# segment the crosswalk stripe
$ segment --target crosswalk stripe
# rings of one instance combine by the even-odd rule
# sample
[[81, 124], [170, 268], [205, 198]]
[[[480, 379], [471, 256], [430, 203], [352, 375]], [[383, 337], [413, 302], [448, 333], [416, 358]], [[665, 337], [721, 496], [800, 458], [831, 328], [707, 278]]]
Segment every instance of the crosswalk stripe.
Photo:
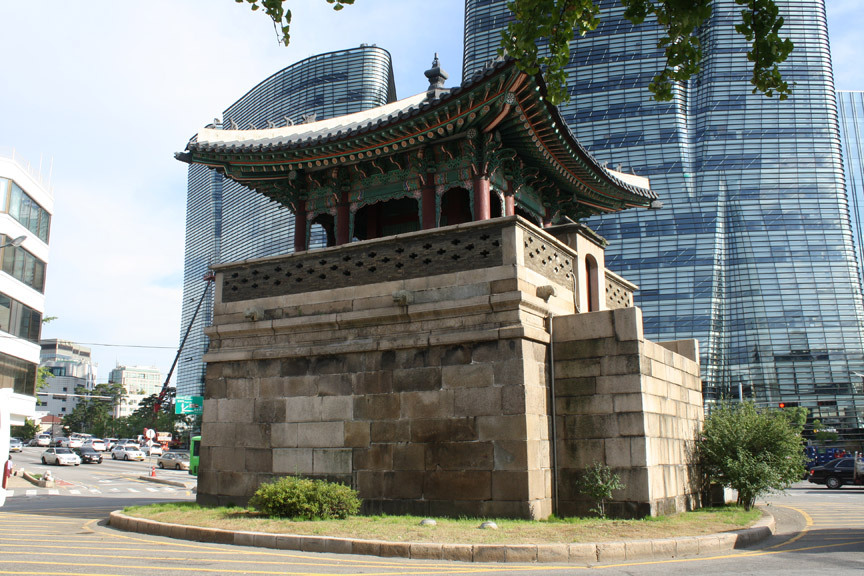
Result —
[[48, 495], [59, 495], [59, 490], [57, 489], [49, 489], [48, 493], [50, 494]]
[[77, 494], [75, 495], [81, 494], [81, 491], [79, 490], [70, 490], [70, 494]]
[[129, 491], [132, 492], [139, 492], [141, 491], [132, 488], [128, 488]]
[[15, 491], [13, 490], [7, 490], [6, 495], [7, 493], [7, 497], [13, 497], [15, 493]]
[[26, 493], [27, 496], [34, 496], [37, 494], [37, 490], [27, 490]]

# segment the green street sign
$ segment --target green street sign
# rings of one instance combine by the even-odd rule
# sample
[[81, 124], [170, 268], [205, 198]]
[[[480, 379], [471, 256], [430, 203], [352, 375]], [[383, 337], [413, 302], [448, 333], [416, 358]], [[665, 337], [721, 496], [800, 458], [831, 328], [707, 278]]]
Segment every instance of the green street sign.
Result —
[[175, 414], [190, 415], [203, 415], [203, 396], [177, 396], [175, 399]]

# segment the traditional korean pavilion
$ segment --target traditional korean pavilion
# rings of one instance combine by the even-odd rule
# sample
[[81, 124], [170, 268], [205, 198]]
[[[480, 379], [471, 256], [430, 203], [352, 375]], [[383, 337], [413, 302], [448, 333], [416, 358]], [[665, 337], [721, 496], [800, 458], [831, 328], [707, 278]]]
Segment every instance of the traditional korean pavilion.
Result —
[[[436, 56], [425, 93], [364, 112], [296, 125], [244, 130], [204, 129], [189, 142], [180, 160], [206, 165], [290, 208], [296, 216], [295, 252], [215, 265], [213, 319], [208, 328], [198, 503], [245, 503], [262, 483], [287, 474], [327, 479], [356, 487], [368, 513], [533, 518], [587, 513], [592, 503], [573, 488], [590, 462], [604, 462], [620, 474], [626, 488], [616, 492], [608, 508], [619, 517], [667, 513], [693, 508], [699, 497], [686, 454], [703, 417], [696, 341], [653, 343], [644, 339], [640, 310], [633, 303], [635, 286], [605, 268], [605, 241], [575, 220], [591, 215], [659, 204], [645, 178], [614, 172], [599, 164], [574, 138], [554, 106], [547, 103], [542, 77], [522, 73], [509, 59], [494, 62], [458, 88], [448, 89]], [[308, 251], [311, 232], [318, 225], [326, 231], [327, 246]]]
[[566, 217], [573, 220], [632, 207], [648, 208], [659, 204], [646, 179], [616, 172], [603, 167], [577, 142], [555, 107], [547, 101], [543, 78], [519, 71], [513, 60], [496, 60], [458, 88], [443, 88], [447, 75], [439, 66], [437, 54], [431, 69], [425, 72], [430, 81], [429, 91], [368, 111], [305, 124], [245, 130], [203, 129], [188, 143], [186, 151], [177, 155], [181, 161], [206, 165], [291, 209], [296, 216], [295, 251], [307, 250], [311, 226], [319, 224], [327, 231], [327, 246], [503, 216], [519, 215], [541, 226]]

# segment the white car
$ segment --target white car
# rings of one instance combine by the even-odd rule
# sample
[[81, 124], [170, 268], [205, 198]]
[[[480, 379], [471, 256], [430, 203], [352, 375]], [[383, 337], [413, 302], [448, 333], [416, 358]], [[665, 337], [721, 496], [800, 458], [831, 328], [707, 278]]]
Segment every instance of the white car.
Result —
[[141, 451], [139, 446], [135, 444], [126, 444], [117, 446], [112, 450], [111, 455], [114, 460], [120, 459], [128, 461], [129, 460], [136, 460], [143, 461], [145, 457], [144, 453]]
[[67, 448], [79, 448], [83, 445], [83, 440], [79, 438], [74, 437], [70, 437], [65, 439], [61, 442], [61, 446]]
[[156, 443], [158, 444], [153, 444], [149, 446], [145, 445], [141, 447], [141, 451], [146, 455], [151, 456], [160, 456], [163, 454], [163, 450], [160, 444]]
[[39, 434], [35, 439], [35, 446], [44, 447], [49, 447], [51, 442], [51, 436], [47, 434]]
[[82, 447], [89, 447], [98, 452], [103, 452], [107, 450], [106, 444], [102, 439], [96, 438], [91, 438], [83, 442]]
[[59, 447], [47, 449], [42, 455], [42, 463], [46, 465], [50, 464], [59, 465], [71, 465], [78, 466], [81, 462], [80, 457], [69, 448]]

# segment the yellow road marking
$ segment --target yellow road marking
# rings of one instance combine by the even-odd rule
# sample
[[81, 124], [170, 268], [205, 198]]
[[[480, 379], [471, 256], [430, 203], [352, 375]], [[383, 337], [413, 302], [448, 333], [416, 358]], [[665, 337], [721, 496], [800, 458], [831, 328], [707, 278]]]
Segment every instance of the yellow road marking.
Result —
[[813, 518], [808, 513], [801, 509], [789, 506], [778, 506], [776, 507], [792, 510], [802, 515], [805, 521], [805, 527], [796, 535], [790, 539], [780, 544], [766, 548], [769, 550], [782, 547], [787, 546], [797, 541], [805, 536], [814, 525]]

